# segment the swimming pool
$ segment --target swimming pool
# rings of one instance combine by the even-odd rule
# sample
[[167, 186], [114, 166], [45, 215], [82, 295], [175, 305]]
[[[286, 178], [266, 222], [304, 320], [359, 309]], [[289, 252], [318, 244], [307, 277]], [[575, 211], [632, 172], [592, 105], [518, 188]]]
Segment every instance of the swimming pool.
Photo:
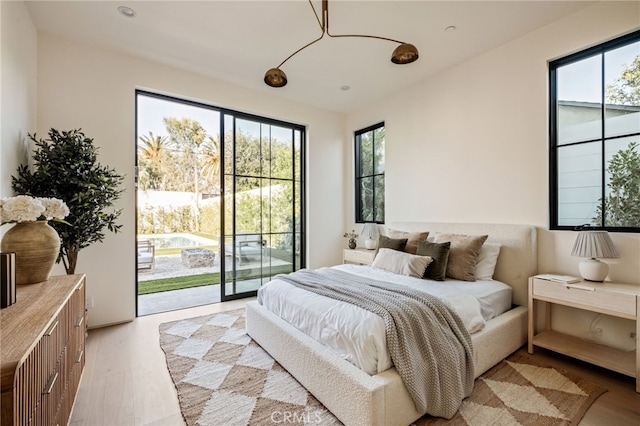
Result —
[[148, 240], [152, 242], [156, 248], [180, 248], [206, 246], [219, 245], [217, 240], [210, 239], [187, 233], [173, 233], [171, 234], [143, 234], [139, 235], [139, 240]]

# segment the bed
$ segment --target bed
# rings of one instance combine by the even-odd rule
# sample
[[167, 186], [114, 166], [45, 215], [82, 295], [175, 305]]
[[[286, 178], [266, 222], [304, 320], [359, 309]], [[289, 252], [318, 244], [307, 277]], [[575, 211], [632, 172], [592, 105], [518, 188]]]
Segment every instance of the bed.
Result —
[[[255, 301], [247, 304], [247, 333], [268, 352], [339, 419], [347, 425], [408, 425], [425, 414], [417, 411], [414, 403], [395, 368], [371, 375], [343, 359], [336, 351], [320, 343], [277, 316]], [[527, 322], [527, 279], [537, 271], [536, 227], [521, 225], [433, 223], [412, 222], [387, 224], [388, 228], [413, 232], [423, 231], [475, 235], [488, 235], [487, 243], [498, 243], [501, 247], [494, 275], [495, 279], [512, 287], [513, 308], [486, 322], [483, 329], [471, 335], [474, 349], [475, 377], [479, 376], [525, 343]]]

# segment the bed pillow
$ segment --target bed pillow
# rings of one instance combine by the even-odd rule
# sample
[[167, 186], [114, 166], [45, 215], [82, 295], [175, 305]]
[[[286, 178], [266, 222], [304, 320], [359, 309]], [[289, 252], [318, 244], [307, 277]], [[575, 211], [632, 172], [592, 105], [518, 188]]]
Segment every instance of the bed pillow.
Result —
[[492, 280], [501, 247], [501, 245], [496, 243], [485, 243], [482, 246], [478, 256], [475, 271], [476, 280]]
[[376, 251], [376, 257], [378, 252], [381, 248], [386, 248], [394, 250], [403, 251], [407, 243], [407, 238], [394, 239], [383, 235], [380, 235], [378, 239], [378, 243]]
[[428, 266], [431, 262], [432, 258], [428, 256], [413, 255], [405, 252], [386, 248], [381, 248], [371, 264], [372, 267], [385, 270], [391, 272], [402, 275], [410, 276], [418, 278], [422, 278]]
[[475, 281], [475, 269], [479, 253], [482, 246], [488, 237], [488, 235], [482, 235], [444, 234], [437, 233], [434, 237], [434, 242], [442, 243], [449, 241], [451, 244], [446, 271], [446, 276], [452, 278], [465, 281]]
[[406, 238], [407, 242], [404, 251], [412, 254], [416, 254], [419, 242], [428, 238], [429, 232], [416, 232], [412, 233], [398, 230], [388, 229], [387, 232], [387, 236], [391, 238], [397, 239]]
[[451, 242], [437, 243], [424, 240], [419, 242], [416, 255], [429, 256], [433, 259], [427, 268], [423, 277], [424, 278], [439, 281], [443, 281], [445, 278]]

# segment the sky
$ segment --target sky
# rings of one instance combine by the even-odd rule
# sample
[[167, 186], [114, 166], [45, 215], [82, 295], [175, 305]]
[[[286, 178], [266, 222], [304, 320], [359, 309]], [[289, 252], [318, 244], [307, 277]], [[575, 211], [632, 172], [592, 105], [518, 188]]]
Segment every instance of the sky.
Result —
[[[599, 82], [601, 79], [601, 56], [597, 55], [563, 67], [558, 70], [558, 99], [563, 100], [593, 102], [601, 103], [601, 89], [598, 84], [585, 84], [585, 82]], [[605, 85], [611, 84], [620, 77], [624, 66], [631, 64], [636, 56], [640, 55], [640, 41], [614, 50], [609, 52], [605, 55]]]
[[[163, 121], [163, 117], [184, 118], [189, 118], [199, 122], [210, 136], [219, 135], [219, 126], [220, 112], [207, 108], [194, 106], [170, 100], [166, 100], [140, 94], [138, 94], [137, 131], [138, 137], [145, 135], [152, 131], [154, 135], [167, 135], [166, 129]], [[236, 123], [238, 131], [257, 137], [267, 135], [280, 141], [291, 141], [291, 128], [284, 128], [274, 125], [262, 125], [256, 121], [239, 119]]]
[[201, 108], [185, 104], [142, 95], [138, 95], [138, 109], [137, 114], [138, 136], [146, 135], [151, 131], [155, 135], [165, 135], [167, 134], [163, 120], [164, 117], [172, 117], [180, 119], [185, 117], [198, 121], [208, 133], [213, 136], [219, 134], [219, 112], [211, 109]]

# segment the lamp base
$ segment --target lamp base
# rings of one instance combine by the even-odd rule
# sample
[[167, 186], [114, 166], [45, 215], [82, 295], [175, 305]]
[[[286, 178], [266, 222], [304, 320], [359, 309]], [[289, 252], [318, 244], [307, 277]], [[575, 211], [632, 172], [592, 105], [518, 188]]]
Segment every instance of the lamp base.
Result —
[[603, 282], [608, 274], [609, 270], [609, 265], [594, 258], [590, 259], [586, 259], [580, 262], [579, 266], [579, 270], [581, 275], [583, 279], [590, 281], [599, 282]]
[[375, 240], [368, 238], [364, 240], [365, 246], [365, 248], [369, 250], [372, 250], [376, 248], [376, 240]]

